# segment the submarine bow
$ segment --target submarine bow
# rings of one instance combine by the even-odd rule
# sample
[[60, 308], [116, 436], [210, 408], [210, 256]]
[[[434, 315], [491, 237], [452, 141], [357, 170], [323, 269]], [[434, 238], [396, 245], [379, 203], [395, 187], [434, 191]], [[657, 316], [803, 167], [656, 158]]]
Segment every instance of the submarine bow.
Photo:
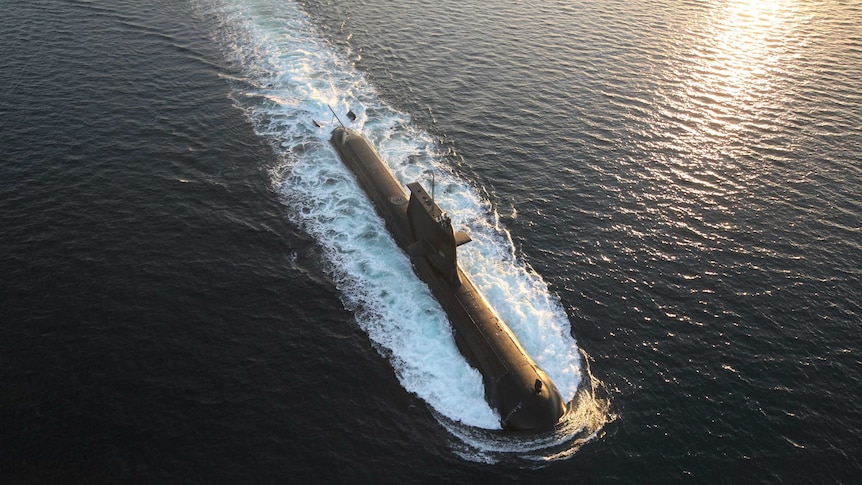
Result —
[[451, 220], [418, 182], [408, 183], [409, 195], [385, 165], [370, 142], [356, 132], [341, 125], [332, 130], [330, 141], [342, 161], [352, 172], [400, 248], [409, 255], [415, 273], [427, 285], [447, 315], [457, 347], [465, 358], [483, 377], [486, 401], [499, 415], [503, 428], [509, 430], [539, 430], [553, 427], [565, 411], [565, 405], [554, 384], [525, 351], [512, 332], [458, 265], [456, 247], [471, 241], [467, 234], [453, 230]]

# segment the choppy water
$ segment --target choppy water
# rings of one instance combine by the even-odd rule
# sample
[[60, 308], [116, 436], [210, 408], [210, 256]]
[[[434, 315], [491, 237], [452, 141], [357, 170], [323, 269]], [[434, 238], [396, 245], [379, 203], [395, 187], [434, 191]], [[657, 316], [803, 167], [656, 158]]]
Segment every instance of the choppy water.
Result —
[[[187, 2], [44, 2], [10, 5], [2, 23], [0, 211], [3, 282], [0, 297], [0, 415], [9, 434], [0, 449], [0, 470], [13, 481], [405, 481], [667, 481], [851, 482], [859, 468], [860, 224], [862, 168], [862, 6], [852, 2], [500, 2], [492, 9], [479, 2], [304, 2], [259, 0], [194, 0]], [[435, 172], [440, 202], [474, 238], [461, 261], [574, 406], [566, 425], [550, 436], [508, 437], [495, 432], [496, 418], [482, 399], [480, 378], [457, 355], [442, 312], [415, 279], [346, 171], [310, 120], [330, 121], [326, 104], [358, 112], [359, 124], [404, 182]]]

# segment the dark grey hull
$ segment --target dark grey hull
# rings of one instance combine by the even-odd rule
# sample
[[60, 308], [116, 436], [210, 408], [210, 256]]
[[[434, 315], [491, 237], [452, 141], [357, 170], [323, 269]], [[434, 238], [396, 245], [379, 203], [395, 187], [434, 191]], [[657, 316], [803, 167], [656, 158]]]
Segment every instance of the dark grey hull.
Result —
[[420, 279], [426, 283], [448, 316], [457, 346], [468, 362], [483, 375], [486, 400], [499, 414], [503, 428], [515, 430], [539, 430], [553, 427], [565, 411], [565, 405], [554, 384], [526, 353], [509, 328], [498, 316], [456, 262], [455, 247], [470, 240], [465, 234], [452, 231], [450, 221], [418, 183], [409, 184], [409, 196], [384, 164], [370, 143], [357, 133], [340, 126], [333, 130], [331, 140], [342, 161], [351, 169], [399, 246], [410, 255], [414, 270]]

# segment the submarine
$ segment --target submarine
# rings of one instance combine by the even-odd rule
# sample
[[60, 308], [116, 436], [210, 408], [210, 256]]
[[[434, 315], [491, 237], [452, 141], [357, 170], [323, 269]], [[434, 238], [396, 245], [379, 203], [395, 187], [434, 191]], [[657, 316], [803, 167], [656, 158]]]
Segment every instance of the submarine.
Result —
[[456, 247], [471, 241], [467, 234], [453, 229], [451, 220], [419, 182], [407, 183], [408, 194], [384, 163], [370, 142], [356, 131], [346, 128], [337, 117], [339, 125], [332, 130], [330, 141], [342, 162], [349, 168], [400, 248], [408, 254], [415, 273], [426, 284], [447, 315], [456, 345], [469, 364], [482, 374], [486, 401], [498, 413], [503, 430], [536, 431], [553, 428], [567, 408], [554, 383], [526, 352], [510, 329], [494, 310], [458, 264]]

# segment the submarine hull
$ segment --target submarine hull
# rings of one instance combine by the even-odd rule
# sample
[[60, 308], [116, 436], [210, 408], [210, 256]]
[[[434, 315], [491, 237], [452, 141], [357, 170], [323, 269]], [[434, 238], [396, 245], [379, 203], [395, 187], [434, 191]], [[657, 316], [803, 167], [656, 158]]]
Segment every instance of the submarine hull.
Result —
[[541, 370], [524, 350], [515, 336], [456, 262], [455, 246], [470, 240], [465, 234], [453, 232], [448, 218], [418, 183], [408, 184], [409, 195], [388, 169], [370, 143], [356, 132], [340, 126], [332, 131], [331, 142], [343, 163], [353, 172], [360, 186], [369, 198], [399, 247], [409, 254], [414, 271], [421, 280], [426, 283], [448, 317], [456, 344], [463, 356], [483, 377], [486, 401], [498, 412], [504, 430], [539, 430], [553, 427], [565, 411], [565, 405], [551, 379]]

